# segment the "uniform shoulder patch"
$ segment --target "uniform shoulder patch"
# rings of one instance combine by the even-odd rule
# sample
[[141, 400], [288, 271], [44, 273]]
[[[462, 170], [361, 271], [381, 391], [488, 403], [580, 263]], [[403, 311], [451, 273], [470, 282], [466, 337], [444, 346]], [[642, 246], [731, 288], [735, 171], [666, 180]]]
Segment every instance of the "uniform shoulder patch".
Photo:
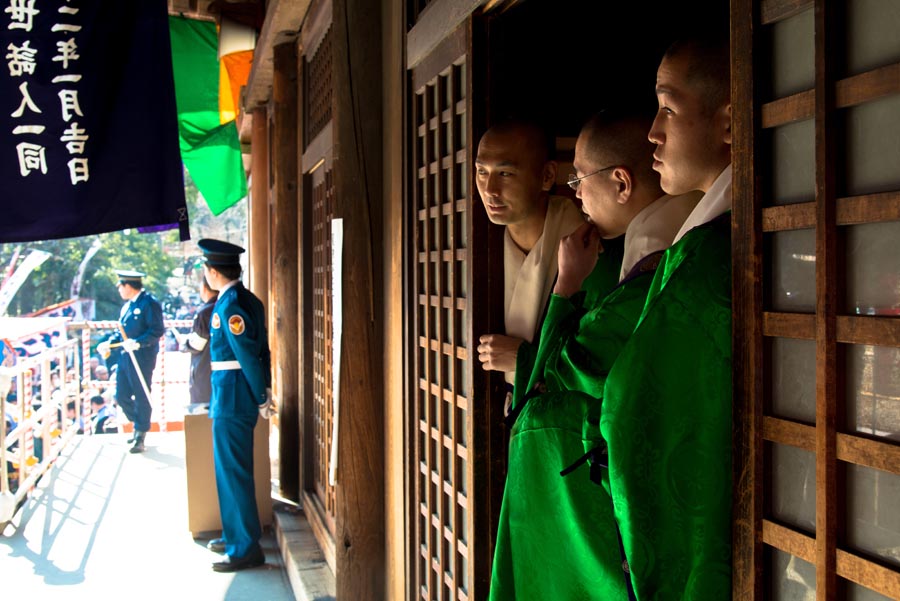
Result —
[[216, 313], [214, 313], [211, 320], [211, 327], [215, 329], [219, 329], [221, 325], [219, 315]]
[[245, 330], [245, 324], [243, 318], [239, 315], [232, 315], [228, 320], [228, 325], [230, 330], [232, 334], [236, 335], [242, 335]]

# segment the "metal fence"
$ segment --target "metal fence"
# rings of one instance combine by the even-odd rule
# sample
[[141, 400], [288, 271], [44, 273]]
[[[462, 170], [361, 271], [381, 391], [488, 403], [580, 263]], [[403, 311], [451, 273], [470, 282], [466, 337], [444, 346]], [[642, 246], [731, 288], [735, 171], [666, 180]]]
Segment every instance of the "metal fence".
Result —
[[[90, 365], [92, 335], [118, 329], [118, 321], [74, 322], [68, 326], [68, 337], [50, 349], [32, 357], [21, 359], [12, 367], [0, 367], [0, 413], [4, 420], [0, 433], [0, 526], [9, 521], [40, 479], [52, 465], [64, 447], [78, 434], [93, 435], [91, 397], [100, 394], [114, 407], [115, 378], [100, 379]], [[152, 431], [182, 430], [185, 409], [190, 400], [189, 389], [190, 355], [172, 348], [163, 336], [151, 385]], [[132, 426], [119, 411], [115, 418], [115, 429], [121, 432], [131, 431]], [[165, 328], [190, 329], [192, 320], [165, 320]]]

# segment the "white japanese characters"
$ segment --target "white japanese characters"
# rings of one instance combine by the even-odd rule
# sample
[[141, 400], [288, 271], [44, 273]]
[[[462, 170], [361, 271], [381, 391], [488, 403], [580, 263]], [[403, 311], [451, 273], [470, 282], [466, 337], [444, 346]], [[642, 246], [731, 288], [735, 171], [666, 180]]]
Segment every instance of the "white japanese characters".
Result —
[[[7, 109], [16, 121], [11, 133], [23, 140], [15, 146], [20, 175], [24, 178], [37, 173], [45, 175], [62, 165], [54, 166], [48, 162], [47, 148], [57, 143], [52, 132], [63, 131], [58, 139], [70, 157], [66, 164], [71, 185], [87, 182], [90, 178], [89, 161], [85, 151], [91, 134], [74, 119], [85, 116], [79, 100], [78, 84], [82, 79], [82, 74], [78, 72], [81, 58], [78, 43], [82, 27], [78, 17], [78, 0], [7, 0], [8, 4], [3, 11], [8, 16], [7, 31], [20, 33], [23, 37], [7, 44], [5, 57], [10, 78], [21, 78], [18, 98], [12, 100]], [[34, 78], [39, 70], [51, 70], [51, 84], [58, 87], [56, 94], [59, 100], [59, 121], [54, 121], [54, 112], [42, 110], [29, 89], [29, 84], [39, 85]], [[49, 24], [46, 16], [36, 19], [42, 12], [55, 10], [57, 17], [55, 22]], [[55, 55], [41, 56], [39, 49], [46, 51], [55, 46]], [[32, 43], [37, 40], [44, 41], [51, 36], [56, 38], [52, 44]], [[36, 93], [41, 102], [48, 102], [50, 97], [45, 93]], [[37, 27], [38, 23], [45, 23], [44, 27]]]

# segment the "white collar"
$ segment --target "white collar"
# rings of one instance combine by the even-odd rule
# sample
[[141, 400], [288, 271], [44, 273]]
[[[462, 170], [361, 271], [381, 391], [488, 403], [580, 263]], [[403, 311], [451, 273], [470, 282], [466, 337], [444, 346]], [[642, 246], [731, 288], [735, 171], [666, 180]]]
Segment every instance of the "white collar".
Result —
[[648, 205], [633, 218], [626, 229], [623, 260], [619, 278], [620, 282], [641, 259], [655, 252], [664, 250], [670, 246], [676, 233], [698, 204], [702, 193], [695, 191], [683, 195], [675, 196], [665, 195]]
[[239, 283], [240, 283], [240, 279], [236, 279], [230, 281], [219, 290], [219, 298], [229, 289], [235, 286]]
[[679, 241], [687, 232], [696, 227], [710, 221], [730, 210], [732, 205], [732, 165], [730, 164], [722, 171], [685, 222], [673, 240], [673, 244]]

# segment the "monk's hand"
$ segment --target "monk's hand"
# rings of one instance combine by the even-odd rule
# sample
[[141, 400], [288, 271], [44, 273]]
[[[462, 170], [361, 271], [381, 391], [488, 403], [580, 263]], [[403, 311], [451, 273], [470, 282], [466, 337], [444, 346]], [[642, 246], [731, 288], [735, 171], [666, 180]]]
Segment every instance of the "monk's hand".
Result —
[[477, 349], [479, 359], [484, 370], [492, 370], [506, 372], [515, 371], [516, 367], [517, 352], [523, 340], [519, 338], [497, 334], [488, 334], [480, 337]]
[[569, 297], [581, 290], [584, 281], [595, 267], [599, 254], [603, 251], [599, 233], [591, 223], [585, 223], [571, 234], [562, 238], [560, 242], [558, 256], [558, 276], [553, 293], [562, 296]]

